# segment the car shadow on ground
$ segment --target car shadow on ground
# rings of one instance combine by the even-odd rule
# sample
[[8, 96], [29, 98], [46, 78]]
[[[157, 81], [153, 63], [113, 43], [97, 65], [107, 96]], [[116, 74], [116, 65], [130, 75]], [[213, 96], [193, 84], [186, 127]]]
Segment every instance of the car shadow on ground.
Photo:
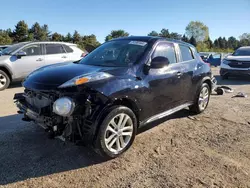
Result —
[[215, 77], [217, 81], [217, 85], [250, 85], [250, 76], [248, 77], [229, 77], [229, 79], [224, 80], [220, 77], [222, 76], [216, 75], [215, 76]]
[[51, 140], [47, 138], [47, 135], [43, 129], [33, 123], [21, 122], [21, 115], [10, 115], [12, 116], [0, 117], [0, 185], [3, 185], [24, 180], [31, 178], [45, 176], [51, 174], [82, 168], [96, 164], [106, 161], [90, 150], [85, 147], [77, 146], [75, 144], [67, 142], [66, 144], [57, 139]]
[[13, 82], [15, 83], [11, 83], [7, 89], [18, 88], [18, 87], [22, 87], [22, 83], [20, 82]]
[[[31, 178], [39, 177], [71, 170], [78, 169], [105, 162], [106, 160], [95, 153], [86, 147], [76, 145], [68, 142], [65, 144], [61, 141], [57, 139], [51, 140], [47, 138], [47, 135], [43, 129], [33, 123], [29, 123], [21, 121], [22, 115], [11, 115], [4, 117], [0, 117], [0, 185], [5, 185], [7, 184], [25, 180]], [[147, 130], [156, 126], [170, 119], [186, 117], [190, 114], [188, 110], [183, 110], [168, 117], [147, 125], [140, 129], [138, 134], [140, 134]]]

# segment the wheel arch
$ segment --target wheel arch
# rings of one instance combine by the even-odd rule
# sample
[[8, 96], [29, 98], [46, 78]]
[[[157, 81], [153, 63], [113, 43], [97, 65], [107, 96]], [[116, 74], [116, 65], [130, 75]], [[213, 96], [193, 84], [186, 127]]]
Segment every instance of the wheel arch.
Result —
[[0, 70], [4, 71], [9, 77], [11, 81], [12, 79], [12, 74], [10, 70], [4, 66], [0, 66]]

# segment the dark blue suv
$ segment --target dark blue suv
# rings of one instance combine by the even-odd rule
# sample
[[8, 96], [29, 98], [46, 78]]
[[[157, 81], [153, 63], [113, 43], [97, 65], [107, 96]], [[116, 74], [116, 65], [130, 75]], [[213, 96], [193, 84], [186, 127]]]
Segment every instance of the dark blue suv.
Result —
[[199, 113], [203, 112], [207, 107], [211, 91], [214, 86], [213, 79], [209, 65], [202, 61], [194, 46], [184, 42], [156, 37], [134, 37], [118, 38], [105, 43], [89, 54], [82, 60], [68, 64], [58, 64], [44, 67], [35, 71], [28, 76], [23, 83], [25, 89], [23, 93], [16, 94], [14, 98], [17, 105], [20, 110], [18, 112], [24, 114], [23, 120], [36, 122], [44, 127], [52, 138], [57, 137], [63, 140], [70, 140], [79, 144], [92, 145], [98, 153], [112, 158], [116, 157], [128, 149], [134, 140], [138, 128], [176, 112], [187, 107], [194, 112]]

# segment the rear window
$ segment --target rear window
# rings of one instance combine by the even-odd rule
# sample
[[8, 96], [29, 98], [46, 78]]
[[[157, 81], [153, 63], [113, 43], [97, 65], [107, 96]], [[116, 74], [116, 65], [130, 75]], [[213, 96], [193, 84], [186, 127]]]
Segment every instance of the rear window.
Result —
[[237, 49], [233, 54], [233, 56], [250, 56], [250, 48], [239, 48], [241, 49]]
[[58, 44], [46, 44], [46, 54], [50, 55], [51, 54], [58, 54], [65, 53], [65, 51], [62, 45]]
[[63, 46], [67, 53], [72, 53], [73, 51], [73, 50], [70, 46], [64, 45]]
[[178, 45], [180, 46], [180, 49], [182, 57], [182, 61], [186, 61], [193, 60], [194, 59], [190, 48], [186, 46], [182, 45]]

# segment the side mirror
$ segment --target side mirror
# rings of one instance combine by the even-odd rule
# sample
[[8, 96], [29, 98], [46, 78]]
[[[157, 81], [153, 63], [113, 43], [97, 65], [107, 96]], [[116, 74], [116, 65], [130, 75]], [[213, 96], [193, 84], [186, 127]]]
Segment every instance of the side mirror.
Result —
[[151, 62], [150, 68], [155, 69], [159, 69], [165, 67], [169, 65], [169, 61], [168, 58], [162, 56], [158, 56], [158, 57], [153, 58]]
[[19, 59], [23, 56], [27, 56], [27, 53], [23, 51], [20, 51], [16, 53], [17, 58]]

